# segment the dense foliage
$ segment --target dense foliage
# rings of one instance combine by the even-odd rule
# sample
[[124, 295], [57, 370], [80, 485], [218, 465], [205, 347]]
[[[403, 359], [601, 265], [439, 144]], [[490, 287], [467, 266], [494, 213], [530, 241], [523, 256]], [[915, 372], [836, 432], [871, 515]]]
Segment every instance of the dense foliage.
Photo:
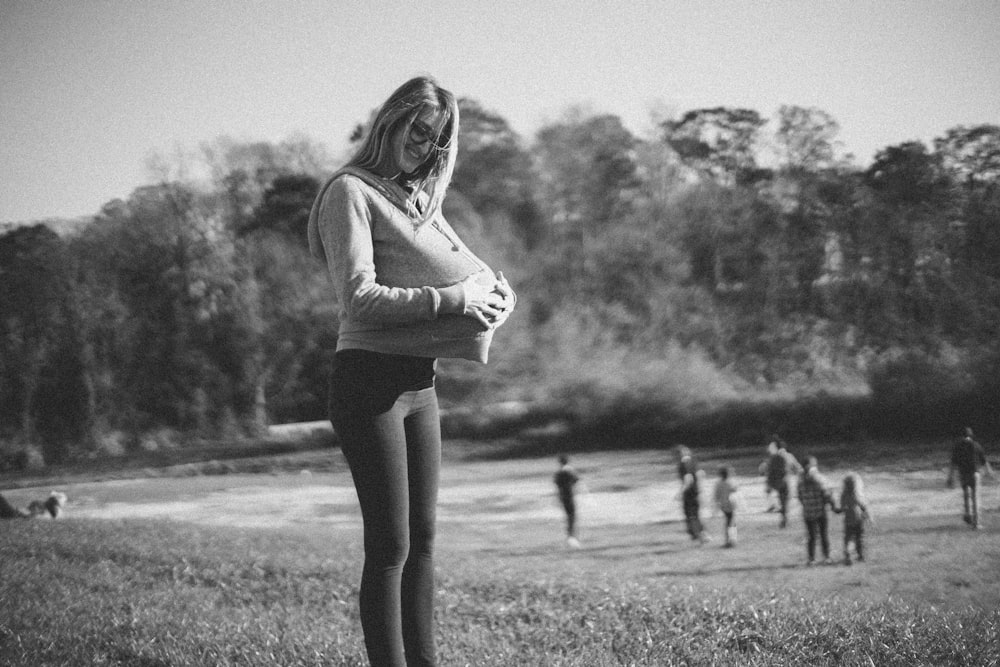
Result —
[[[940, 433], [971, 422], [986, 433], [1000, 428], [1000, 126], [953, 127], [929, 147], [915, 141], [885, 148], [864, 168], [838, 153], [837, 123], [821, 110], [782, 106], [773, 122], [748, 109], [696, 109], [661, 124], [658, 136], [636, 137], [616, 117], [573, 110], [524, 142], [500, 115], [464, 99], [461, 152], [445, 213], [474, 248], [509, 277], [519, 293], [519, 311], [498, 334], [490, 367], [442, 361], [440, 386], [445, 405], [525, 401], [589, 426], [617, 424], [630, 412], [664, 430], [729, 414], [725, 434], [792, 426], [797, 419], [774, 406], [791, 401], [850, 401], [822, 426], [852, 436], [912, 429]], [[321, 148], [302, 138], [276, 145], [219, 140], [204, 147], [197, 163], [161, 169], [160, 182], [108, 203], [84, 228], [59, 236], [43, 225], [15, 227], [0, 237], [0, 433], [8, 448], [38, 450], [46, 461], [170, 445], [181, 434], [210, 438], [251, 436], [268, 423], [323, 419], [326, 365], [337, 334], [336, 310], [323, 268], [308, 256], [303, 229], [317, 187], [334, 165]], [[207, 173], [208, 179], [183, 178], [186, 173]]]

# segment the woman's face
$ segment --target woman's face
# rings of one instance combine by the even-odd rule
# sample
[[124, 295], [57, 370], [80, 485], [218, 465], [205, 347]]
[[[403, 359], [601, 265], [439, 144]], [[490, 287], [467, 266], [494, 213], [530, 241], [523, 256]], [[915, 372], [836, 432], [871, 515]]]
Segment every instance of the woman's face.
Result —
[[408, 174], [412, 173], [422, 165], [433, 151], [433, 147], [437, 142], [445, 121], [445, 114], [435, 108], [423, 108], [408, 129], [405, 124], [401, 124], [394, 133], [392, 137], [392, 153], [396, 161], [396, 166], [401, 173]]

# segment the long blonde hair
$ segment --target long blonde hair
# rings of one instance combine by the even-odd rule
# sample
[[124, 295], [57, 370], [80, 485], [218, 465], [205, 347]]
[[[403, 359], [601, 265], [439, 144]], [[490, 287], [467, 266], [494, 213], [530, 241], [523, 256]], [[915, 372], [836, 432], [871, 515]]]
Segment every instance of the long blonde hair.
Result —
[[373, 172], [391, 158], [391, 136], [400, 127], [408, 133], [414, 121], [424, 109], [435, 109], [445, 116], [440, 136], [432, 147], [432, 154], [407, 178], [412, 189], [409, 200], [414, 204], [422, 191], [429, 198], [420, 216], [420, 221], [425, 222], [435, 215], [440, 208], [452, 177], [456, 160], [458, 143], [459, 113], [456, 97], [449, 91], [440, 87], [431, 76], [419, 76], [411, 79], [395, 90], [378, 111], [358, 150], [347, 164]]

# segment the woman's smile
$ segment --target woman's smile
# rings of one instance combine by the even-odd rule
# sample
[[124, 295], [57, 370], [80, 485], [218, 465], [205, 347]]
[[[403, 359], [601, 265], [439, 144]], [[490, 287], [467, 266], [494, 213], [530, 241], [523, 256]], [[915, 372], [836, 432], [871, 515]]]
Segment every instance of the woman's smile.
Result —
[[406, 150], [409, 155], [419, 162], [418, 164], [423, 162], [427, 155], [427, 151], [426, 146], [418, 146], [412, 142], [408, 142]]
[[443, 124], [444, 116], [438, 109], [426, 108], [407, 126], [403, 125], [397, 132], [396, 138], [397, 144], [398, 166], [401, 172], [408, 174], [413, 172], [425, 162], [435, 146]]

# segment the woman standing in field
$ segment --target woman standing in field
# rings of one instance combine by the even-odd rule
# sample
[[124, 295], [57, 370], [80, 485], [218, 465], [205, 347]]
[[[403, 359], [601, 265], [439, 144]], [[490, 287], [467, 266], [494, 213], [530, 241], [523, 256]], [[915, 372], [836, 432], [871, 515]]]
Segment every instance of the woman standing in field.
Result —
[[433, 614], [433, 548], [441, 450], [439, 411], [434, 385], [436, 357], [462, 358], [485, 363], [493, 331], [508, 318], [516, 297], [502, 274], [496, 274], [465, 246], [442, 216], [441, 205], [455, 165], [460, 116], [455, 97], [429, 77], [416, 77], [399, 87], [380, 108], [356, 155], [320, 189], [310, 215], [308, 232], [311, 252], [326, 262], [340, 307], [339, 336], [331, 374], [329, 406], [331, 420], [352, 473], [363, 517], [365, 558], [360, 591], [360, 613], [369, 661], [374, 665], [435, 665]]

